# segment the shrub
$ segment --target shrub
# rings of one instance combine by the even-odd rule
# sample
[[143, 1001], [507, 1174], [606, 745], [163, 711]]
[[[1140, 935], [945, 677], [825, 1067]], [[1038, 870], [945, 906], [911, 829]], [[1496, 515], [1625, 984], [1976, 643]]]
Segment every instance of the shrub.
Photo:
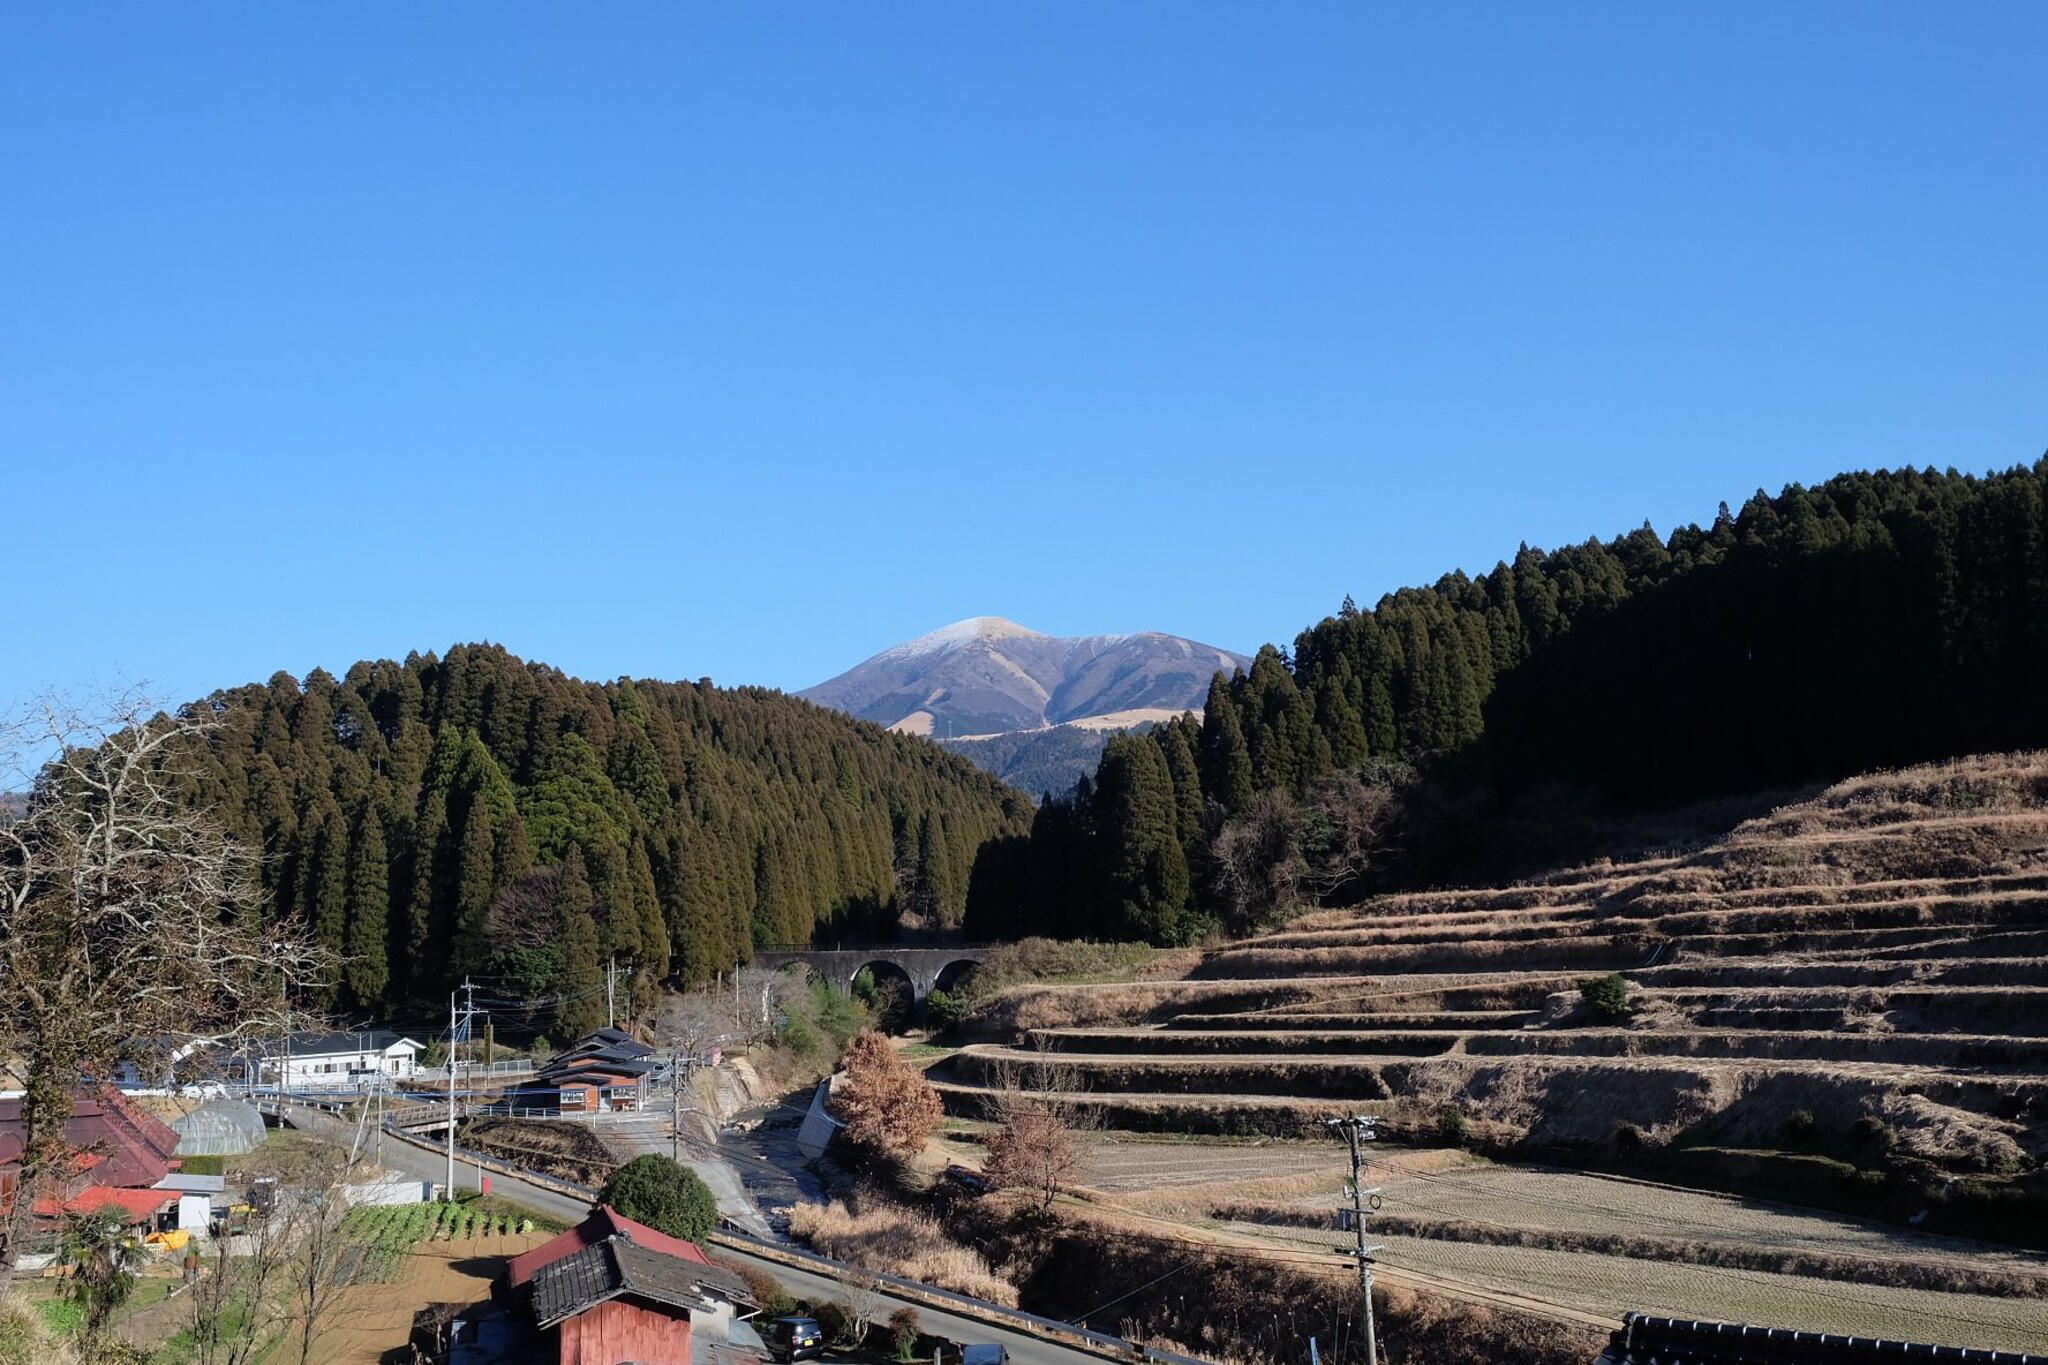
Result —
[[1583, 1001], [1595, 1016], [1606, 1019], [1625, 1017], [1630, 1009], [1628, 983], [1618, 972], [1592, 979], [1582, 984], [1580, 991]]
[[1816, 1130], [1816, 1119], [1812, 1112], [1806, 1109], [1797, 1109], [1787, 1116], [1784, 1127], [1786, 1136], [1789, 1141], [1802, 1144], [1812, 1141]]
[[1437, 1126], [1438, 1135], [1443, 1142], [1451, 1146], [1463, 1146], [1468, 1136], [1468, 1123], [1463, 1111], [1455, 1106], [1445, 1107], [1439, 1116]]
[[921, 1325], [916, 1308], [904, 1306], [892, 1313], [888, 1320], [888, 1326], [896, 1360], [906, 1365], [914, 1359], [921, 1334]]
[[765, 1322], [795, 1313], [798, 1303], [775, 1277], [749, 1265], [721, 1260], [717, 1263], [741, 1276], [760, 1308], [758, 1319]]
[[845, 1342], [850, 1334], [852, 1327], [851, 1317], [846, 1306], [838, 1300], [828, 1300], [816, 1305], [810, 1314], [818, 1323], [822, 1334], [827, 1341], [837, 1343]]
[[599, 1202], [608, 1204], [622, 1214], [667, 1234], [700, 1243], [716, 1228], [718, 1214], [715, 1197], [694, 1171], [666, 1157], [649, 1153], [635, 1158], [618, 1169], [600, 1192]]
[[944, 1031], [957, 1025], [967, 1012], [968, 1002], [964, 995], [959, 995], [940, 988], [934, 988], [927, 998], [927, 1020], [934, 1031]]

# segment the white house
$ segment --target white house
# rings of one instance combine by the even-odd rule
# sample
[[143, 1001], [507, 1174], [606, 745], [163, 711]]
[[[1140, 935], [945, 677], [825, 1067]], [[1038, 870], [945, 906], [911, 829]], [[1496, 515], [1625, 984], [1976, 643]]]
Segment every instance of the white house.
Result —
[[352, 1032], [300, 1033], [262, 1043], [254, 1057], [242, 1059], [241, 1076], [261, 1086], [279, 1086], [291, 1089], [324, 1089], [363, 1088], [377, 1077], [408, 1078], [417, 1072], [420, 1043], [389, 1030], [365, 1030]]

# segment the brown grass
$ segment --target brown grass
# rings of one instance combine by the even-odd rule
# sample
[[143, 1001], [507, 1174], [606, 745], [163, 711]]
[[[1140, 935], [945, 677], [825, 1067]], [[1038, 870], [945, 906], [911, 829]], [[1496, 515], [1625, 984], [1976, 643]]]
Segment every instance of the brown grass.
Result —
[[868, 1270], [893, 1274], [1012, 1307], [1017, 1303], [1017, 1289], [997, 1274], [977, 1252], [954, 1241], [935, 1217], [873, 1194], [863, 1193], [849, 1203], [799, 1204], [791, 1209], [790, 1230], [823, 1254]]

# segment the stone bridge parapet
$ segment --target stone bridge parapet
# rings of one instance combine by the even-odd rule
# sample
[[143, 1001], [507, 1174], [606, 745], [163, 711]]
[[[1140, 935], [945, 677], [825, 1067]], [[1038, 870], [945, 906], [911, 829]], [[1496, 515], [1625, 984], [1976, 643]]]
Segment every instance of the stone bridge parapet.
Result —
[[823, 978], [843, 987], [849, 986], [861, 970], [881, 963], [895, 968], [910, 980], [915, 1004], [921, 1009], [932, 990], [986, 961], [997, 945], [984, 943], [962, 943], [946, 945], [885, 943], [869, 945], [834, 944], [828, 947], [803, 945], [769, 945], [754, 952], [753, 965], [776, 969], [802, 963]]

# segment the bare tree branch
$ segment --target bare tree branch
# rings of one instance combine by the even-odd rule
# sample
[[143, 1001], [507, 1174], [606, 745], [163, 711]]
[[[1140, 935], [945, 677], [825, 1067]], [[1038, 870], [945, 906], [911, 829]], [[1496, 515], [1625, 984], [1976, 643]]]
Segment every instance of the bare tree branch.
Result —
[[191, 1040], [232, 1041], [288, 1028], [300, 1020], [291, 999], [325, 984], [333, 968], [294, 922], [265, 923], [256, 856], [230, 839], [198, 800], [197, 762], [215, 717], [202, 708], [167, 714], [131, 691], [84, 705], [53, 695], [6, 728], [12, 751], [0, 768], [34, 775], [25, 812], [0, 829], [0, 1052], [18, 1058], [25, 1084], [21, 1189], [0, 1230], [0, 1286], [5, 1284], [34, 1200], [68, 1157], [64, 1134], [72, 1087], [81, 1076], [103, 1076], [123, 1057], [150, 1064]]

